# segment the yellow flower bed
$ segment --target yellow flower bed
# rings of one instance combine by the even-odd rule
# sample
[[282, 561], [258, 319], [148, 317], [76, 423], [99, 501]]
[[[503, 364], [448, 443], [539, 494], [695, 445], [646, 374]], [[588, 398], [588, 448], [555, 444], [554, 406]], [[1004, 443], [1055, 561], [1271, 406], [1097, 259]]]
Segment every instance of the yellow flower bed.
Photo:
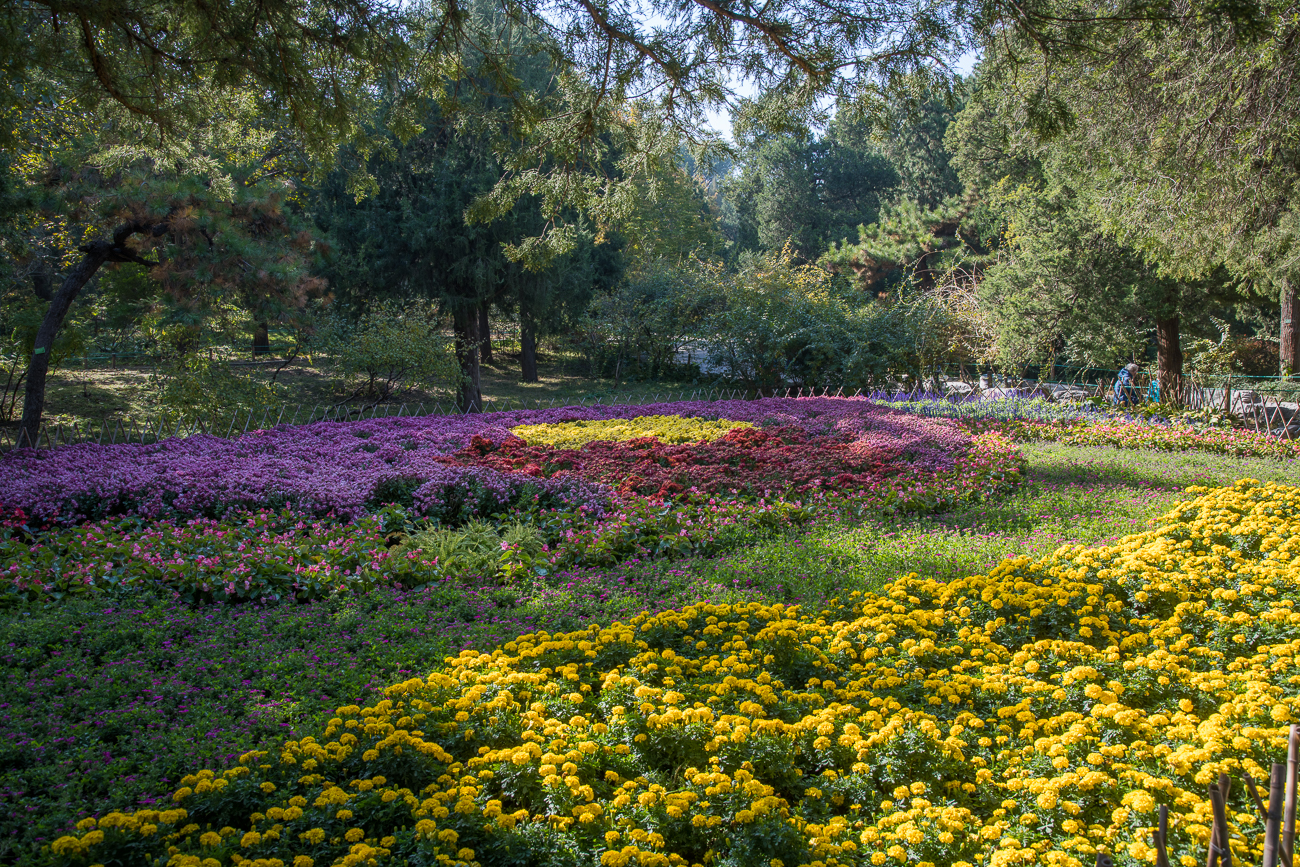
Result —
[[589, 442], [598, 441], [618, 442], [645, 437], [653, 437], [668, 445], [717, 440], [731, 430], [754, 427], [753, 423], [723, 419], [710, 420], [672, 415], [656, 415], [624, 419], [564, 422], [552, 424], [522, 425], [512, 428], [511, 432], [531, 446], [551, 446], [556, 448], [575, 449]]
[[[1300, 714], [1300, 488], [1245, 481], [1227, 489], [1199, 490], [1156, 528], [1097, 550], [1068, 545], [1047, 559], [1009, 559], [989, 574], [946, 584], [912, 575], [818, 615], [779, 605], [697, 606], [567, 635], [528, 634], [491, 653], [464, 652], [441, 673], [395, 685], [375, 707], [344, 707], [318, 736], [290, 742], [276, 754], [248, 754], [235, 769], [185, 778], [171, 810], [107, 816], [52, 844], [59, 863], [123, 863], [297, 865], [393, 863], [671, 865], [932, 865], [1091, 864], [1103, 848], [1126, 864], [1151, 863], [1150, 833], [1159, 803], [1170, 805], [1174, 859], [1190, 867], [1202, 856], [1211, 816], [1205, 786], [1221, 772], [1266, 778], [1268, 763], [1284, 755], [1285, 727]], [[1235, 825], [1258, 853], [1262, 824], [1239, 801], [1233, 786]]]

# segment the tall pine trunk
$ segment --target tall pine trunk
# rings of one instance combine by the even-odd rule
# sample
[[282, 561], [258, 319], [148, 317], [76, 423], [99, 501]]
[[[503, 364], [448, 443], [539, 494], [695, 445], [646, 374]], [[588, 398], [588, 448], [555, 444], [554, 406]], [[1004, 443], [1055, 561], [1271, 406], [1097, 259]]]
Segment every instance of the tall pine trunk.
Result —
[[252, 348], [254, 356], [270, 355], [269, 330], [268, 322], [263, 321], [259, 321], [255, 323], [255, 328], [253, 336]]
[[1283, 281], [1281, 292], [1280, 363], [1280, 373], [1288, 376], [1300, 374], [1300, 281], [1288, 279]]
[[537, 346], [535, 328], [534, 324], [527, 318], [521, 316], [521, 359], [522, 381], [531, 383], [539, 381], [536, 350]]
[[1183, 355], [1180, 343], [1180, 318], [1176, 316], [1156, 319], [1157, 353], [1157, 374], [1162, 402], [1170, 402], [1177, 399], [1180, 390], [1181, 378], [1183, 371]]
[[109, 259], [114, 247], [106, 241], [82, 247], [84, 257], [65, 278], [59, 289], [50, 300], [50, 305], [36, 335], [33, 354], [27, 370], [23, 413], [15, 442], [18, 447], [36, 447], [42, 421], [50, 356], [55, 339], [75, 298], [100, 267]]
[[458, 393], [457, 406], [463, 412], [482, 412], [481, 375], [479, 359], [479, 331], [478, 312], [476, 308], [462, 305], [457, 307], [453, 314], [453, 326], [455, 337], [455, 351], [461, 372], [461, 382]]
[[483, 302], [479, 308], [479, 344], [480, 360], [481, 364], [493, 364], [493, 358], [490, 326], [487, 302]]

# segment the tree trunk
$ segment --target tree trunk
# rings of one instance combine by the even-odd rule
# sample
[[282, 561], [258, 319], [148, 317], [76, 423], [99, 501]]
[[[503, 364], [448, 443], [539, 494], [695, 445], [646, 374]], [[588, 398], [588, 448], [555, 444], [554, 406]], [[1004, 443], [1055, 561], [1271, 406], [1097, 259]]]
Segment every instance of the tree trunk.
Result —
[[488, 305], [486, 301], [480, 305], [478, 313], [479, 335], [479, 347], [480, 363], [492, 365], [493, 360], [490, 325], [488, 313]]
[[28, 368], [23, 413], [15, 442], [17, 447], [36, 447], [42, 420], [49, 361], [53, 343], [75, 298], [94, 274], [109, 258], [113, 251], [113, 245], [108, 242], [100, 242], [82, 248], [85, 254], [79, 264], [67, 275], [59, 289], [50, 300], [50, 305], [36, 335], [33, 354]]
[[255, 325], [255, 330], [253, 336], [252, 350], [254, 356], [270, 355], [269, 330], [269, 325], [264, 321], [258, 321]]
[[1177, 399], [1183, 368], [1183, 355], [1180, 343], [1180, 325], [1178, 315], [1156, 320], [1157, 348], [1157, 374], [1160, 387], [1160, 397], [1162, 402], [1171, 402]]
[[1280, 370], [1281, 374], [1285, 376], [1300, 374], [1300, 285], [1296, 281], [1284, 280], [1281, 291]]
[[478, 348], [479, 334], [477, 310], [469, 307], [458, 307], [453, 314], [453, 326], [455, 334], [455, 351], [461, 372], [461, 382], [458, 394], [457, 405], [462, 412], [482, 412], [481, 377]]
[[521, 357], [522, 381], [532, 383], [539, 382], [536, 351], [537, 346], [536, 342], [535, 325], [525, 318], [521, 318]]

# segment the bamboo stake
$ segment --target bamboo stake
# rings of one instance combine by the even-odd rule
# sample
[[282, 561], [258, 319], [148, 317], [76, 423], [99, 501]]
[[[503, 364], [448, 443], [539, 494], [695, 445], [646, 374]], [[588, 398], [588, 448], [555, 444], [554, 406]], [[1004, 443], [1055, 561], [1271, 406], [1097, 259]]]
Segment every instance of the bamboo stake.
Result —
[[1297, 802], [1297, 764], [1300, 759], [1300, 725], [1291, 724], [1289, 734], [1282, 839], [1282, 853], [1289, 863], [1293, 861]]
[[1158, 826], [1153, 835], [1156, 852], [1156, 867], [1170, 867], [1168, 859], [1167, 846], [1168, 806], [1162, 804], [1159, 808]]
[[1282, 815], [1282, 803], [1284, 795], [1284, 778], [1285, 766], [1279, 763], [1272, 763], [1270, 777], [1270, 798], [1265, 828], [1265, 838], [1262, 867], [1277, 867]]
[[[1207, 850], [1206, 867], [1217, 867], [1221, 862], [1222, 840], [1226, 839], [1226, 819], [1225, 800], [1218, 782], [1208, 784], [1208, 793], [1211, 804], [1212, 822]], [[1225, 826], [1221, 837], [1221, 827], [1220, 816], [1224, 817], [1222, 823]], [[1225, 863], [1223, 867], [1230, 867], [1230, 863]]]

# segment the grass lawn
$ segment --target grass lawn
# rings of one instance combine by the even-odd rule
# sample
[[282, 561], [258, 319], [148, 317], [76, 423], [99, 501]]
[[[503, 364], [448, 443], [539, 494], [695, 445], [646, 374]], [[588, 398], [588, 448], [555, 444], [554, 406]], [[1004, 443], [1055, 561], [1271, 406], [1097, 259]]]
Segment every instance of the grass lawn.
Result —
[[1295, 465], [1206, 455], [1037, 444], [1022, 447], [1030, 462], [1026, 487], [1007, 499], [921, 520], [819, 526], [722, 558], [643, 563], [557, 575], [544, 590], [525, 596], [505, 588], [447, 585], [414, 593], [389, 591], [304, 605], [191, 607], [135, 597], [76, 602], [6, 612], [0, 620], [0, 863], [25, 860], [82, 816], [165, 798], [182, 775], [204, 767], [227, 767], [239, 753], [317, 729], [339, 704], [373, 702], [383, 686], [438, 668], [444, 656], [467, 647], [487, 647], [532, 630], [562, 631], [698, 601], [769, 600], [811, 605], [844, 591], [878, 588], [898, 574], [914, 571], [943, 579], [983, 572], [1010, 554], [1042, 555], [1067, 542], [1098, 544], [1143, 529], [1194, 485], [1226, 484], [1243, 477], [1300, 483]]

